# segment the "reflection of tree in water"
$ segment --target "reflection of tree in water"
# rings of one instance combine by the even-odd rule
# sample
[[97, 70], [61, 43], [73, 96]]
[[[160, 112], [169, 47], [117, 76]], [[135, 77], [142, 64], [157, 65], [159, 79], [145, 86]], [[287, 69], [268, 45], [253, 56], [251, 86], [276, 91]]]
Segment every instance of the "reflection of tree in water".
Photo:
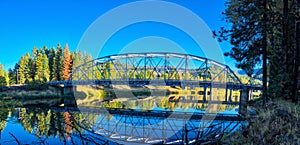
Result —
[[[154, 108], [160, 108], [169, 109], [173, 112], [175, 108], [180, 108], [185, 109], [192, 108], [200, 110], [205, 110], [208, 106], [208, 104], [206, 103], [187, 103], [175, 102], [171, 102], [169, 97], [164, 96], [160, 96], [158, 97], [154, 97], [150, 100], [136, 100], [122, 101], [124, 102], [119, 101], [115, 101], [107, 103], [106, 102], [104, 106], [107, 108], [116, 108], [133, 109], [138, 108], [142, 110], [150, 110]], [[222, 111], [225, 109], [221, 110]]]
[[6, 126], [6, 120], [9, 112], [9, 108], [7, 106], [8, 104], [6, 102], [2, 101], [0, 101], [0, 133], [3, 131]]
[[15, 102], [3, 100], [4, 99], [0, 99], [0, 143], [1, 145], [2, 132], [5, 128], [7, 123], [7, 121], [6, 121], [9, 114], [10, 111], [11, 113], [13, 109], [16, 104]]
[[68, 139], [70, 139], [70, 135], [72, 131], [73, 126], [73, 122], [69, 113], [69, 111], [68, 113], [67, 111], [63, 113], [65, 121], [65, 128], [64, 126], [65, 130], [66, 134], [65, 134]]
[[[67, 144], [88, 144], [86, 143], [93, 144], [103, 144], [108, 141], [101, 136], [88, 131], [91, 130], [92, 126], [96, 121], [97, 115], [93, 114], [88, 114], [83, 116], [80, 112], [70, 112], [66, 110], [62, 110], [54, 111], [48, 108], [42, 108], [32, 107], [30, 108], [24, 108], [20, 109], [20, 122], [25, 130], [37, 137], [36, 141], [32, 141], [31, 144], [45, 144], [50, 137], [54, 137], [59, 138], [62, 143]], [[17, 142], [23, 142], [18, 140], [18, 138], [11, 134], [16, 141]], [[85, 123], [85, 119], [89, 121], [88, 123]]]
[[49, 124], [50, 124], [51, 115], [51, 111], [47, 110], [43, 108], [38, 108], [33, 107], [29, 108], [24, 108], [20, 109], [20, 122], [26, 131], [27, 131], [34, 134], [39, 138], [44, 137], [49, 138], [49, 135], [52, 135], [50, 134], [48, 134], [50, 128]]

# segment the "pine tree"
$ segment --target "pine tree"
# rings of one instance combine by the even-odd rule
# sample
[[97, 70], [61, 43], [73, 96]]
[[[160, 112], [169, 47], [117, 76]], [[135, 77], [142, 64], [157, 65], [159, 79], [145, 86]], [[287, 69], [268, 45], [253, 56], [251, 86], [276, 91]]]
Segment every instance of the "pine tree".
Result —
[[32, 51], [32, 57], [36, 58], [38, 55], [38, 50], [36, 46], [35, 45]]
[[34, 80], [41, 82], [45, 82], [49, 81], [49, 80], [50, 75], [49, 68], [48, 58], [45, 52], [41, 49], [40, 49], [37, 55], [37, 57], [35, 61], [35, 71], [36, 71], [35, 75]]
[[26, 79], [25, 76], [26, 64], [24, 56], [22, 56], [19, 62], [19, 69], [18, 73], [19, 81], [20, 84], [24, 84]]
[[[73, 72], [73, 68], [75, 56], [75, 53], [71, 53], [70, 58], [70, 64], [69, 73], [72, 74]], [[71, 76], [70, 75], [70, 77], [71, 77]]]
[[38, 81], [42, 81], [43, 79], [43, 54], [40, 52], [38, 52], [37, 57], [35, 61], [35, 73], [34, 80]]
[[34, 69], [32, 69], [33, 65], [33, 63], [29, 53], [27, 53], [23, 56], [22, 56], [19, 62], [18, 77], [19, 75], [19, 83], [22, 84], [27, 83], [33, 80], [33, 76], [35, 72], [34, 73]]
[[[88, 67], [84, 68], [86, 74], [88, 78], [86, 79], [92, 79], [93, 77], [93, 71], [92, 73], [93, 69], [92, 67], [86, 68]], [[84, 63], [87, 63], [91, 61], [92, 60], [92, 56], [87, 54], [86, 53], [85, 51], [84, 56]], [[115, 72], [114, 74], [116, 74]]]
[[83, 56], [81, 52], [76, 51], [75, 54], [73, 62], [73, 70], [84, 62]]
[[68, 44], [66, 44], [64, 49], [63, 56], [63, 69], [62, 73], [63, 77], [63, 80], [68, 80], [70, 76], [71, 61], [71, 57], [69, 49]]
[[[82, 53], [78, 51], [77, 51], [75, 52], [74, 53], [74, 57], [72, 63], [72, 70], [74, 71], [76, 68], [77, 67], [82, 64], [84, 59], [83, 58]], [[77, 78], [78, 80], [78, 74], [79, 76], [81, 72], [77, 72], [77, 73], [72, 79], [76, 80]]]
[[9, 78], [10, 82], [9, 83], [10, 85], [17, 84], [16, 78], [17, 80], [15, 69], [11, 69], [11, 67], [8, 71]]
[[48, 82], [50, 79], [50, 74], [49, 65], [48, 58], [46, 54], [43, 54], [42, 62], [43, 74], [43, 81], [44, 81]]
[[9, 79], [8, 75], [5, 71], [3, 66], [0, 62], [0, 87], [6, 86], [9, 85]]
[[18, 74], [19, 70], [19, 65], [20, 64], [16, 63], [14, 68], [13, 71], [13, 72], [15, 76], [15, 84], [19, 84], [19, 75], [18, 77], [19, 73]]
[[50, 75], [49, 78], [50, 81], [54, 80], [55, 72], [54, 73], [55, 67], [55, 62], [54, 64], [55, 60], [55, 49], [53, 48], [51, 48], [49, 52], [48, 60], [49, 72]]
[[[244, 0], [240, 1], [231, 1], [227, 2], [227, 8], [224, 14], [226, 15], [225, 20], [232, 24], [229, 29], [222, 27], [218, 35], [220, 40], [229, 40], [233, 47], [231, 51], [225, 54], [233, 58], [237, 61], [237, 66], [245, 70], [250, 77], [256, 67], [261, 65], [261, 58], [263, 58], [263, 67], [264, 73], [263, 78], [264, 94], [268, 92], [268, 97], [274, 98], [277, 97], [282, 97], [289, 98], [293, 92], [295, 97], [295, 86], [297, 82], [295, 77], [297, 76], [296, 69], [298, 64], [296, 60], [298, 49], [295, 49], [298, 41], [294, 39], [297, 33], [297, 28], [294, 22], [297, 17], [296, 12], [298, 8], [294, 1], [286, 0], [281, 1], [259, 0]], [[267, 73], [267, 65], [271, 67], [268, 75]], [[266, 92], [267, 84], [267, 76], [269, 81], [268, 90]]]
[[62, 45], [58, 44], [56, 54], [55, 52], [54, 67], [54, 80], [61, 81], [62, 79], [62, 74], [61, 76], [62, 72], [62, 51], [61, 46]]
[[44, 55], [45, 53], [48, 58], [49, 56], [49, 54], [50, 50], [46, 47], [48, 46], [44, 46], [43, 49]]

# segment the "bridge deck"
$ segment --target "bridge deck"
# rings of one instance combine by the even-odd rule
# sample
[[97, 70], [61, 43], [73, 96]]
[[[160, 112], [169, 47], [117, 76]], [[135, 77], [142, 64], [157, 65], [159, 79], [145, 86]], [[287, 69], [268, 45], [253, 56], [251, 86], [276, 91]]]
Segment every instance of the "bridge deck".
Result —
[[199, 87], [226, 88], [231, 88], [234, 90], [240, 90], [244, 89], [253, 90], [260, 90], [263, 88], [260, 86], [255, 86], [240, 84], [229, 83], [219, 82], [202, 81], [188, 80], [183, 81], [171, 80], [167, 81], [163, 80], [150, 80], [152, 81], [146, 80], [88, 80], [82, 81], [84, 80], [78, 81], [74, 80], [72, 81], [54, 81], [49, 83], [49, 85], [53, 86], [57, 86], [62, 85], [65, 87], [79, 86], [90, 85], [111, 86], [109, 85], [119, 85], [140, 86], [148, 85], [159, 86], [184, 86], [195, 87]]

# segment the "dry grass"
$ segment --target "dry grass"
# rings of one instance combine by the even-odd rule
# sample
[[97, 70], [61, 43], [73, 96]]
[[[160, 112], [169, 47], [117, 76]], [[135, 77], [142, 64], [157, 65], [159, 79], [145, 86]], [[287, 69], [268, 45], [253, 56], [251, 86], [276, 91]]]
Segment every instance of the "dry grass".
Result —
[[258, 111], [258, 115], [255, 117], [249, 117], [248, 120], [251, 124], [242, 131], [239, 131], [230, 136], [231, 137], [224, 138], [223, 143], [230, 144], [300, 144], [300, 123], [299, 121], [300, 105], [296, 103], [292, 103], [288, 101], [282, 100], [274, 100], [276, 101], [271, 101], [267, 104], [266, 109], [261, 108], [261, 102], [256, 103], [253, 107]]
[[51, 89], [47, 90], [40, 91], [34, 90], [29, 91], [21, 90], [14, 90], [2, 92], [1, 91], [0, 96], [5, 97], [9, 96], [13, 98], [11, 99], [34, 99], [49, 98], [53, 98], [59, 97], [61, 96], [59, 91]]

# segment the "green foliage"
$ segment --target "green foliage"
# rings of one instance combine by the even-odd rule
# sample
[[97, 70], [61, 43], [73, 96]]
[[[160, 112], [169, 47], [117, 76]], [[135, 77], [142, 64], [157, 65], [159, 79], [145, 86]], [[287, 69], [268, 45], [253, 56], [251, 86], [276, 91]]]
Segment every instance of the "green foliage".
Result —
[[43, 79], [43, 75], [42, 77], [43, 73], [43, 62], [42, 60], [43, 54], [38, 52], [37, 57], [35, 63], [35, 75], [34, 80], [39, 80]]
[[[84, 63], [84, 59], [82, 53], [78, 51], [75, 51], [75, 52], [71, 54], [73, 58], [72, 59], [72, 71], [73, 71], [79, 66], [83, 63]], [[80, 75], [81, 71], [80, 73], [79, 71], [77, 75], [73, 76], [73, 79], [76, 80], [78, 79], [78, 75]]]
[[39, 81], [32, 81], [27, 84], [25, 88], [27, 89], [25, 90], [47, 90], [49, 87], [48, 83], [45, 81], [47, 80], [43, 81], [37, 80]]
[[54, 67], [55, 67], [54, 64], [55, 53], [55, 49], [53, 48], [51, 48], [48, 55], [48, 59], [49, 59], [48, 63], [50, 75], [49, 74], [49, 79], [50, 81], [54, 80], [54, 74], [55, 76]]
[[[292, 86], [297, 86], [298, 66], [299, 65], [296, 60], [299, 60], [299, 47], [300, 39], [296, 37], [299, 32], [299, 24], [297, 17], [299, 18], [300, 1], [295, 2], [290, 0], [279, 1], [263, 0], [246, 0], [236, 1], [233, 0], [226, 2], [226, 9], [224, 13], [226, 22], [231, 23], [230, 27], [221, 27], [220, 31], [213, 33], [217, 35], [219, 41], [229, 41], [233, 46], [230, 52], [224, 54], [229, 56], [237, 61], [237, 67], [243, 69], [250, 76], [254, 73], [254, 69], [261, 65], [262, 54], [265, 54], [269, 67], [269, 74], [264, 74], [269, 77], [268, 88], [269, 86], [268, 97], [274, 98], [279, 97], [290, 98], [295, 90], [297, 88]], [[263, 51], [265, 47], [268, 51]], [[264, 68], [265, 71], [268, 68]]]
[[3, 87], [7, 85], [7, 83], [5, 77], [1, 76], [0, 77], [0, 87]]
[[43, 76], [42, 74], [43, 78], [43, 80], [49, 81], [50, 79], [50, 75], [49, 64], [48, 66], [49, 62], [48, 64], [48, 58], [46, 54], [46, 52], [44, 52], [42, 59], [42, 60]]
[[6, 73], [2, 64], [0, 62], [0, 87], [6, 86], [9, 85], [9, 78], [8, 73]]
[[62, 61], [62, 49], [60, 44], [58, 44], [56, 53], [55, 54], [54, 62], [53, 66], [54, 70], [54, 80], [61, 81], [62, 79], [62, 66], [63, 68]]
[[[261, 55], [262, 42], [263, 22], [263, 4], [261, 0], [256, 0], [252, 1], [246, 0], [240, 1], [230, 1], [226, 3], [227, 8], [224, 13], [226, 21], [232, 24], [230, 28], [224, 28], [223, 26], [219, 32], [219, 41], [225, 40], [229, 40], [233, 47], [229, 53], [224, 54], [231, 57], [237, 61], [237, 67], [244, 69], [248, 75], [253, 74], [255, 68], [258, 63], [260, 63], [261, 59], [260, 55]], [[216, 32], [213, 33], [217, 36]]]
[[17, 84], [18, 82], [17, 78], [18, 79], [17, 75], [18, 77], [18, 71], [17, 73], [18, 68], [18, 64], [16, 64], [14, 68], [15, 69], [11, 69], [11, 67], [8, 72], [9, 82], [10, 85]]
[[[5, 85], [12, 84], [29, 84], [29, 88], [33, 90], [33, 82], [45, 82], [57, 80], [61, 80], [64, 78], [68, 78], [72, 72], [73, 69], [85, 62], [92, 60], [91, 55], [84, 54], [84, 58], [81, 52], [75, 52], [70, 54], [69, 50], [65, 48], [67, 52], [68, 56], [68, 61], [66, 62], [66, 58], [63, 57], [62, 49], [59, 43], [57, 48], [53, 48], [49, 49], [45, 46], [39, 49], [36, 47], [33, 48], [31, 55], [28, 53], [21, 57], [19, 61], [12, 70], [10, 68], [8, 73], [4, 73], [2, 75], [0, 70], [0, 75], [5, 77], [7, 83]], [[63, 69], [68, 74], [64, 77]], [[91, 71], [88, 77], [92, 77]], [[69, 67], [65, 67], [66, 64]], [[4, 80], [2, 84], [4, 85]]]

